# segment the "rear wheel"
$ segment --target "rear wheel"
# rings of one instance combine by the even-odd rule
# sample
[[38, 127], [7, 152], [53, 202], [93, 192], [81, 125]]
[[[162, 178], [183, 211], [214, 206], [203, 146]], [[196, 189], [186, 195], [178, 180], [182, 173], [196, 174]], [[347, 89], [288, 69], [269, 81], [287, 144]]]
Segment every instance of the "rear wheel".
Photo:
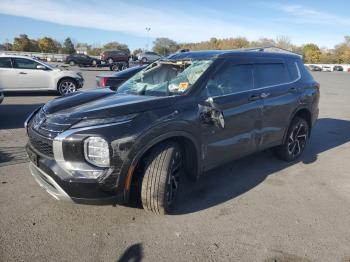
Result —
[[92, 66], [96, 66], [97, 65], [97, 61], [96, 60], [92, 60]]
[[183, 158], [180, 146], [174, 142], [166, 142], [168, 143], [161, 144], [153, 149], [148, 156], [141, 188], [141, 200], [143, 208], [148, 211], [161, 214], [165, 214], [170, 212], [175, 203], [179, 187], [180, 178], [183, 171]]
[[282, 145], [277, 147], [276, 150], [277, 156], [283, 160], [288, 161], [292, 161], [300, 157], [304, 150], [309, 136], [309, 126], [306, 120], [302, 118], [295, 117], [290, 126], [285, 141]]
[[113, 64], [114, 62], [115, 61], [111, 58], [107, 58], [109, 59], [107, 60], [108, 64]]
[[74, 66], [76, 63], [74, 61], [70, 61], [69, 64], [70, 66]]
[[68, 94], [73, 93], [77, 91], [77, 84], [75, 80], [71, 79], [64, 79], [60, 81], [58, 85], [58, 92], [63, 96]]
[[148, 61], [149, 60], [145, 57], [144, 57], [141, 59], [142, 63], [147, 63]]

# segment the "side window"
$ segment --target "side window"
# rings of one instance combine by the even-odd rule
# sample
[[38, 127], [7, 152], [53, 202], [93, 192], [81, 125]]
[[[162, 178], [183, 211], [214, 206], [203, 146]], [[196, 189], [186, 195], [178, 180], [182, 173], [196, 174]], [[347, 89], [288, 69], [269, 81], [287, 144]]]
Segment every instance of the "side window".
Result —
[[32, 60], [21, 58], [14, 58], [14, 66], [15, 68], [24, 69], [37, 69], [37, 65], [39, 65], [38, 63]]
[[256, 64], [255, 77], [256, 75], [257, 83], [257, 87], [264, 87], [282, 84], [287, 83], [291, 81], [288, 71], [285, 64], [283, 63], [262, 63], [260, 64]]
[[231, 63], [227, 63], [223, 68], [209, 79], [205, 88], [206, 96], [218, 96], [236, 93], [239, 92], [246, 91], [250, 90], [254, 88], [253, 75], [253, 65], [249, 64], [243, 64], [239, 65]]
[[0, 58], [0, 68], [12, 68], [11, 59], [12, 58]]
[[291, 81], [295, 81], [299, 78], [301, 73], [296, 60], [292, 60], [288, 61], [288, 68], [290, 73], [291, 79]]

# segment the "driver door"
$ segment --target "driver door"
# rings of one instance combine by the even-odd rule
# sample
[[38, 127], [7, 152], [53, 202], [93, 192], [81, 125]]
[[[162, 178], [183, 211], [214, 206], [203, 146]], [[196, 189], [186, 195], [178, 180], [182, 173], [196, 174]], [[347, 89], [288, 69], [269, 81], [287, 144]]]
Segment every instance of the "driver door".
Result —
[[248, 61], [243, 61], [240, 64], [235, 61], [226, 61], [217, 72], [214, 72], [207, 82], [205, 87], [202, 92], [199, 104], [199, 116], [201, 128], [201, 136], [203, 145], [205, 169], [209, 169], [221, 164], [251, 153], [257, 150], [258, 146], [258, 134], [261, 127], [262, 115], [262, 108], [263, 104], [258, 91], [254, 90], [254, 65]]
[[16, 88], [23, 90], [28, 89], [32, 90], [39, 89], [48, 89], [50, 86], [50, 75], [51, 71], [49, 68], [48, 70], [38, 69], [37, 66], [42, 64], [30, 59], [22, 58], [13, 58], [13, 62], [14, 70], [16, 77]]

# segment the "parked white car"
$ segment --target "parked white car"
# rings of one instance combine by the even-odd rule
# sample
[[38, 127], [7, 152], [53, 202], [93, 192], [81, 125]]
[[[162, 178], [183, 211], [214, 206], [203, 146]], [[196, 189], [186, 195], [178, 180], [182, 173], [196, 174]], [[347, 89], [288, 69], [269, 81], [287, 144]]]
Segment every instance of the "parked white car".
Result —
[[7, 92], [10, 91], [26, 91], [49, 90], [57, 90], [62, 96], [76, 91], [83, 86], [84, 80], [80, 72], [73, 71], [57, 68], [31, 57], [11, 55], [0, 55], [0, 88]]
[[332, 70], [331, 66], [323, 66], [322, 69], [322, 71], [327, 72], [332, 72]]
[[143, 62], [144, 63], [150, 63], [155, 61], [163, 57], [158, 54], [154, 52], [147, 51], [142, 53], [141, 53], [137, 55], [138, 60]]

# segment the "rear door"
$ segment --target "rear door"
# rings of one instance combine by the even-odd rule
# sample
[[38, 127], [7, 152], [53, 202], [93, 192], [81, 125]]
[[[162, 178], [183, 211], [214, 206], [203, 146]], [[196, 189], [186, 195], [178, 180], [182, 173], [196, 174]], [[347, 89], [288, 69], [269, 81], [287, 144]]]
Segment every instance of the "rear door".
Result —
[[260, 139], [259, 148], [260, 150], [280, 144], [283, 140], [284, 135], [286, 130], [289, 126], [290, 117], [294, 111], [298, 104], [300, 92], [298, 85], [298, 81], [300, 78], [300, 72], [296, 64], [296, 63], [283, 59], [264, 59], [255, 64], [255, 76], [257, 88], [261, 89], [261, 93], [263, 104], [263, 111], [262, 126], [259, 141]]
[[260, 98], [254, 88], [254, 80], [253, 76], [254, 66], [250, 60], [241, 60], [240, 62], [228, 60], [223, 64], [219, 70], [211, 76], [202, 92], [199, 104], [199, 114], [203, 147], [205, 168], [208, 169], [220, 164], [251, 153], [257, 150], [256, 134], [260, 128], [262, 103]]
[[5, 91], [8, 90], [12, 90], [16, 88], [17, 84], [17, 74], [13, 68], [12, 66], [12, 62], [10, 57], [0, 57], [0, 88], [4, 89]]

